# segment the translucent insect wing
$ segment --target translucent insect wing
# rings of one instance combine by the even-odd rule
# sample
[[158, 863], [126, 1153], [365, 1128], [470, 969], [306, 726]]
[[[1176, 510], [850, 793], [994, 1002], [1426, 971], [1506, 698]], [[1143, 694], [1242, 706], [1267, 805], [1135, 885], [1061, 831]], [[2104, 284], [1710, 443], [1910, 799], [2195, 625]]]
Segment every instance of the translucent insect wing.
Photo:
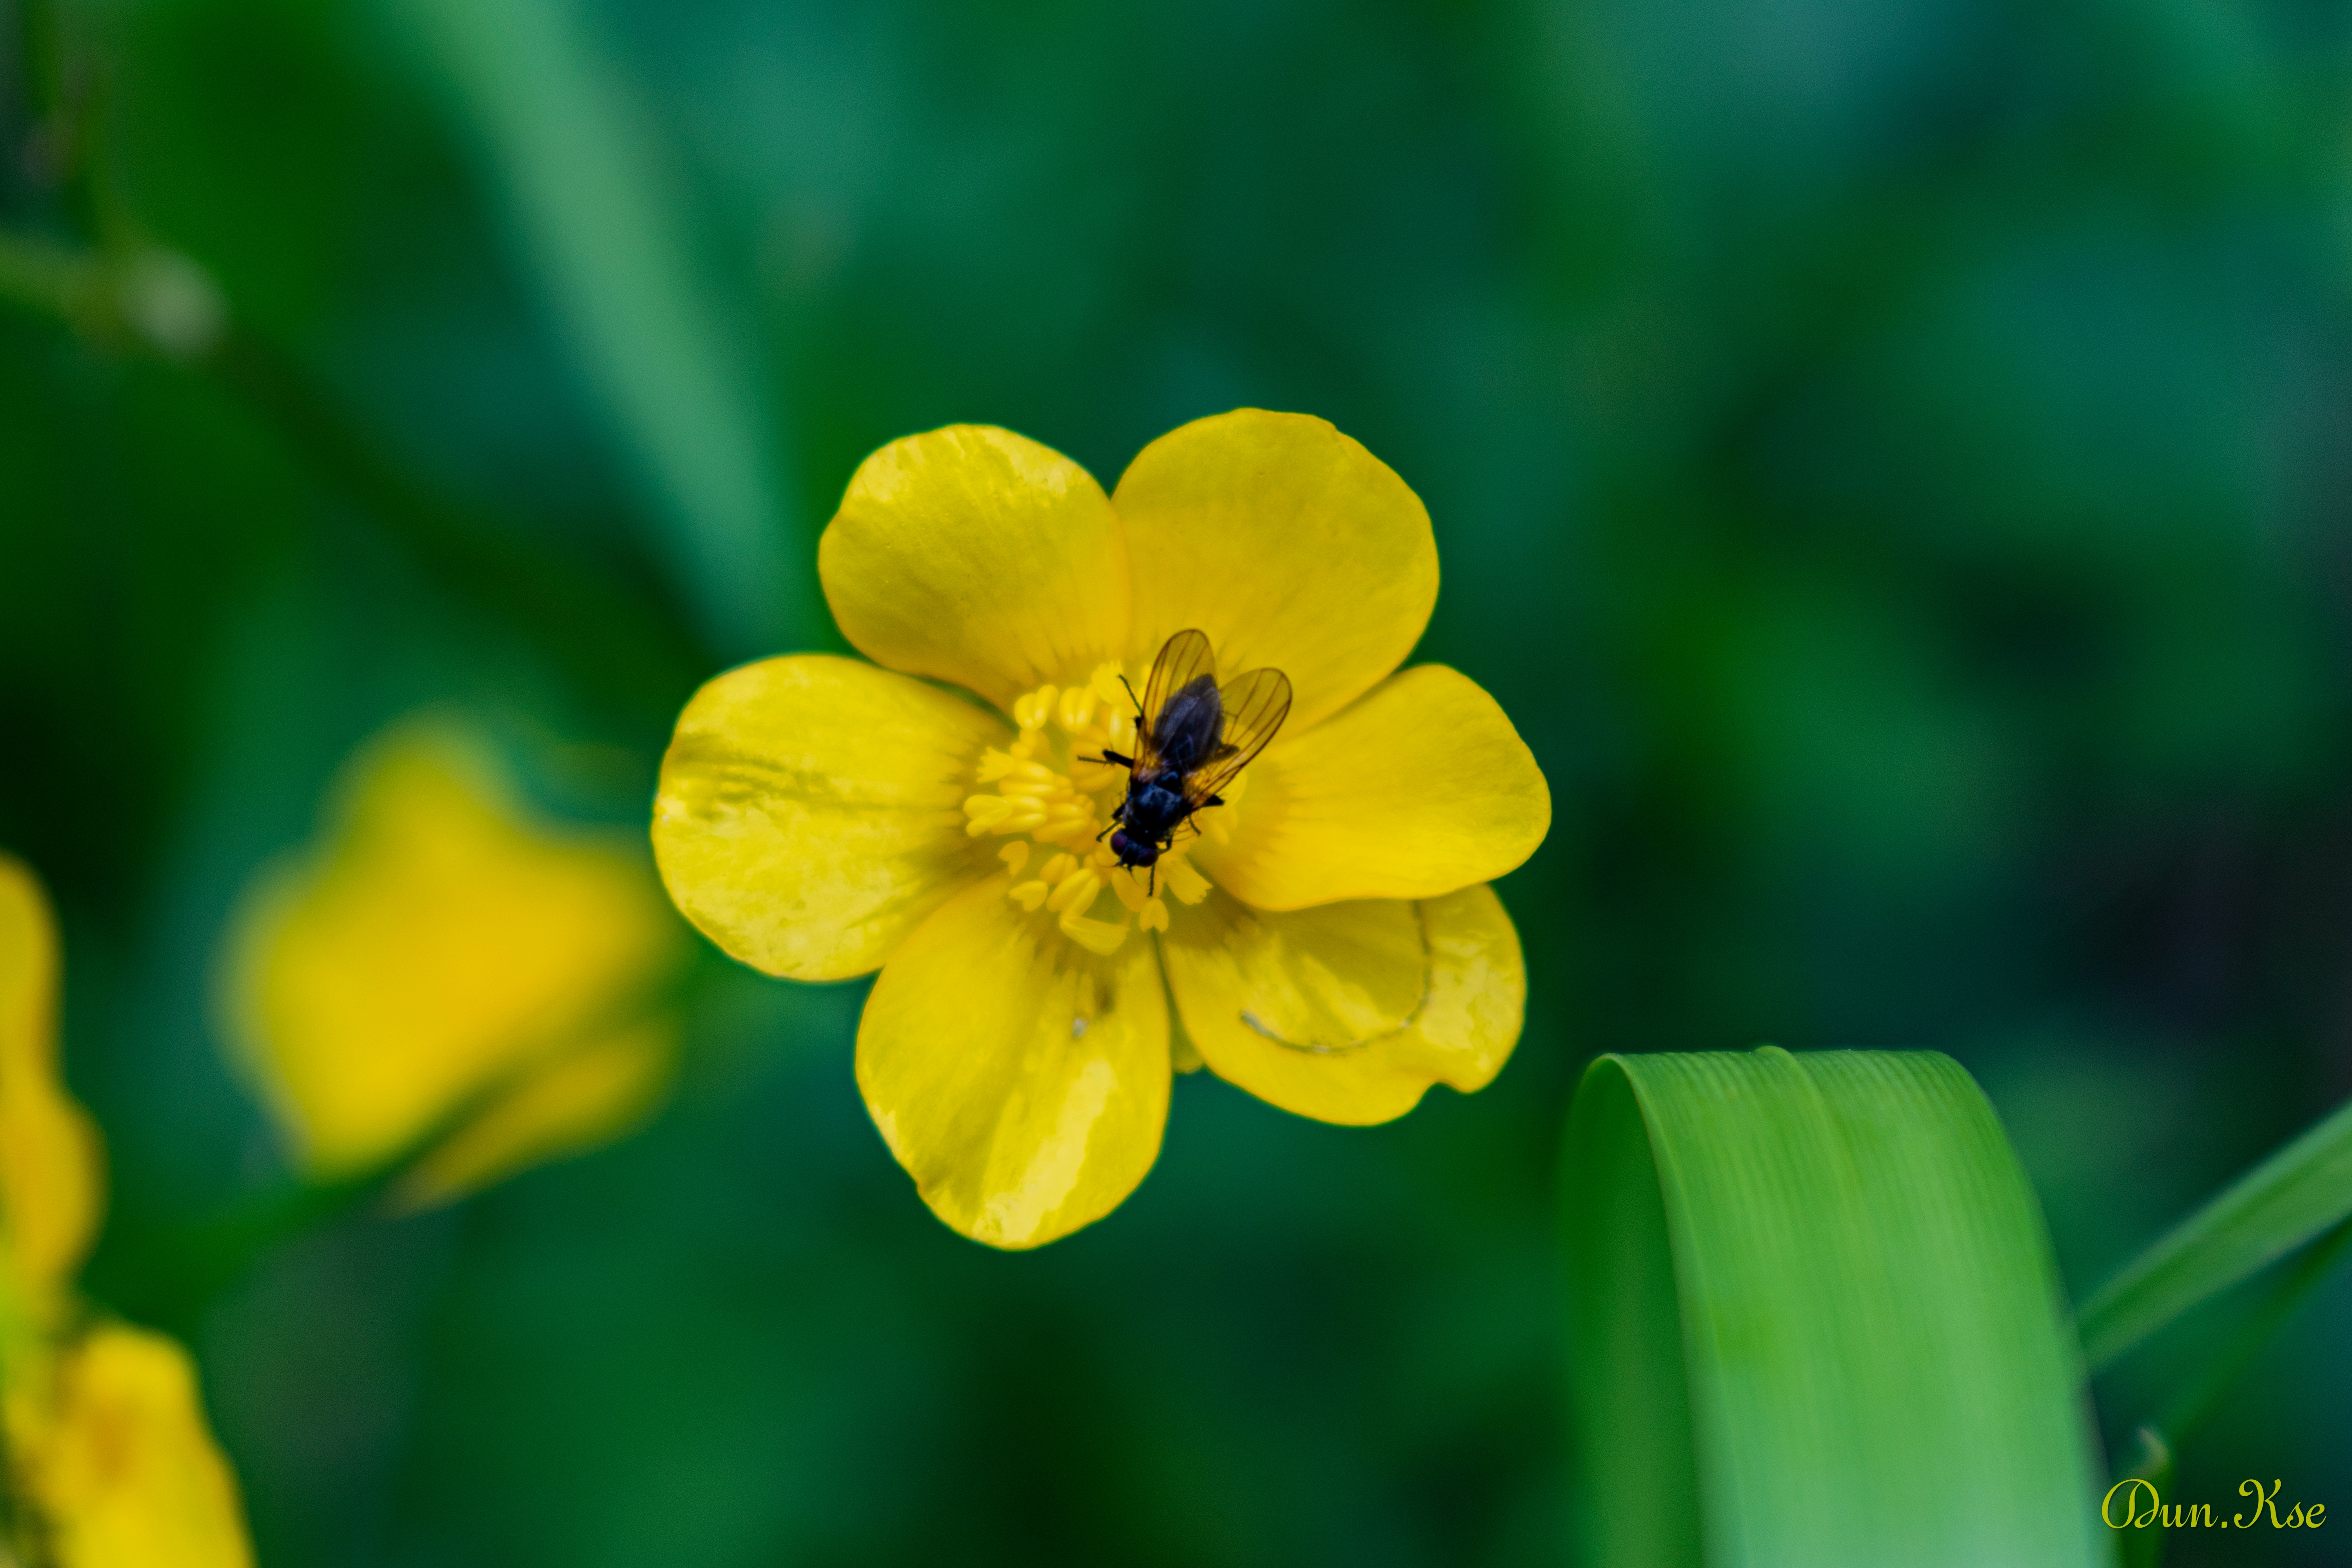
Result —
[[1171, 636], [1157, 656], [1149, 677], [1143, 702], [1144, 718], [1139, 729], [1148, 733], [1164, 710], [1169, 699], [1201, 674], [1213, 674], [1215, 662], [1211, 643], [1205, 633], [1197, 629], [1185, 629]]
[[1220, 687], [1226, 706], [1221, 747], [1213, 762], [1187, 777], [1187, 802], [1197, 806], [1217, 793], [1271, 741], [1287, 715], [1292, 701], [1291, 685], [1283, 671], [1266, 667], [1244, 673]]

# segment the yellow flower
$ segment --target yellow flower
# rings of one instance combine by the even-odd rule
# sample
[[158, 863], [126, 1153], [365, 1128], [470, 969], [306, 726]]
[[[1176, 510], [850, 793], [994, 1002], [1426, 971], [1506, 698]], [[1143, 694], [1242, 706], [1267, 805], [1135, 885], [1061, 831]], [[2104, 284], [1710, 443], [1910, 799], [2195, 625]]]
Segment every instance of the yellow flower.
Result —
[[[1043, 1244], [1104, 1215], [1137, 1185], [1157, 1156], [1173, 1072], [1201, 1065], [1281, 1108], [1332, 1121], [1371, 1124], [1403, 1114], [1433, 1081], [1473, 1091], [1497, 1072], [1519, 1033], [1526, 977], [1515, 931], [1486, 882], [1522, 863], [1549, 828], [1549, 795], [1530, 753], [1491, 697], [1444, 666], [1396, 670], [1424, 628], [1437, 592], [1437, 555], [1426, 510], [1394, 473], [1323, 420], [1246, 409], [1180, 427], [1139, 454], [1108, 498], [1085, 469], [1003, 429], [961, 426], [894, 442], [862, 465], [819, 547], [824, 591], [845, 637], [881, 667], [822, 655], [772, 658], [712, 679], [684, 710], [664, 764], [652, 831], [658, 866], [678, 908], [730, 954], [780, 977], [829, 981], [881, 969], [857, 1031], [857, 1080], [884, 1138], [939, 1217], [968, 1237], [1007, 1248]], [[1096, 839], [1124, 793], [1126, 770], [1086, 759], [1132, 747], [1135, 720], [1119, 677], [1139, 684], [1165, 639], [1185, 627], [1206, 632], [1223, 677], [1264, 666], [1286, 672], [1295, 697], [1285, 728], [1147, 879], [1126, 870]]]
[[257, 877], [235, 918], [223, 964], [231, 1036], [310, 1176], [330, 1180], [376, 1171], [429, 1143], [402, 1189], [410, 1202], [439, 1202], [539, 1162], [617, 1137], [645, 1115], [668, 1082], [677, 1041], [675, 1022], [652, 1011], [651, 994], [683, 954], [682, 932], [644, 862], [622, 842], [542, 826], [523, 815], [480, 743], [449, 723], [412, 720], [363, 750], [347, 771], [334, 822], [312, 852]]
[[33, 1503], [58, 1568], [246, 1568], [253, 1562], [235, 1479], [205, 1425], [194, 1366], [184, 1349], [165, 1336], [118, 1324], [94, 1327], [59, 1354], [43, 1399], [11, 1403], [10, 1445], [25, 1496]]
[[0, 1426], [9, 1505], [0, 1540], [0, 1562], [51, 1562], [58, 1568], [250, 1568], [252, 1559], [234, 1477], [205, 1426], [194, 1368], [184, 1351], [167, 1337], [111, 1321], [85, 1326], [69, 1286], [100, 1218], [100, 1158], [95, 1130], [58, 1081], [56, 1014], [58, 952], [54, 925], [38, 884], [19, 862], [0, 855]]
[[62, 1292], [79, 1268], [93, 1237], [103, 1202], [101, 1157], [95, 1128], [61, 1086], [58, 1063], [58, 944], [46, 900], [29, 871], [13, 858], [0, 854], [0, 1279], [6, 1281], [17, 1312], [45, 1323], [56, 1315]]

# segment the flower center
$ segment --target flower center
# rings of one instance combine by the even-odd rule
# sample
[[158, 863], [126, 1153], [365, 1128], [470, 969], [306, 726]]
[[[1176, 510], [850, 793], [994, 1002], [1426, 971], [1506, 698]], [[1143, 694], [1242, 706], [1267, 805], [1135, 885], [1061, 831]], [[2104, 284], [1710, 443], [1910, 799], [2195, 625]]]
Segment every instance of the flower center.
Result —
[[[962, 804], [970, 835], [1013, 837], [998, 853], [1012, 872], [1007, 896], [1031, 911], [1048, 910], [1069, 939], [1100, 955], [1116, 951], [1134, 926], [1147, 931], [1165, 930], [1170, 918], [1160, 892], [1196, 905], [1211, 886], [1189, 860], [1190, 833], [1159, 856], [1155, 872], [1123, 866], [1103, 839], [1126, 790], [1129, 768], [1099, 760], [1107, 749], [1133, 756], [1136, 721], [1118, 664], [1107, 662], [1083, 685], [1042, 687], [1013, 702], [1020, 735], [1007, 749], [988, 748], [978, 764], [976, 778], [982, 790]], [[1240, 777], [1221, 787], [1225, 805], [1193, 818], [1198, 833], [1222, 844], [1229, 837]], [[1091, 916], [1107, 888], [1118, 906], [1114, 920]]]

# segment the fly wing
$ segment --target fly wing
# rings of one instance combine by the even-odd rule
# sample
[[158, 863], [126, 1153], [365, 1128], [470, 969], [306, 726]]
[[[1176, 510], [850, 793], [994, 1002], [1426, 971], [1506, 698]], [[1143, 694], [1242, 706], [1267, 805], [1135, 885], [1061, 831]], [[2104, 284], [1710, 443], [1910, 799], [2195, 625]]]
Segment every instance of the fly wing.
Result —
[[1278, 669], [1265, 668], [1243, 673], [1221, 687], [1225, 714], [1221, 745], [1205, 764], [1187, 777], [1185, 794], [1187, 806], [1197, 810], [1227, 784], [1270, 742], [1286, 717], [1293, 698], [1287, 677]]
[[1155, 720], [1150, 746], [1156, 768], [1188, 773], [1214, 762], [1224, 753], [1220, 741], [1224, 721], [1222, 694], [1213, 676], [1200, 675], [1170, 696]]
[[1144, 717], [1138, 730], [1147, 732], [1156, 728], [1170, 699], [1202, 674], [1214, 674], [1214, 656], [1207, 635], [1199, 629], [1185, 629], [1171, 636], [1157, 656], [1149, 677], [1143, 702]]

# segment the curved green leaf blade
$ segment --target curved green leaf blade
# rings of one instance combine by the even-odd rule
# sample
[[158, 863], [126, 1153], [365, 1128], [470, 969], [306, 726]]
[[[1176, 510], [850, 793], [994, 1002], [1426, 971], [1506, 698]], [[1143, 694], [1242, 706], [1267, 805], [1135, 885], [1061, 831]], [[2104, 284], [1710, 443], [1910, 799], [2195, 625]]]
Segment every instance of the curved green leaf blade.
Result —
[[2090, 1298], [2081, 1310], [2080, 1325], [2087, 1363], [2097, 1371], [2195, 1305], [2240, 1281], [2352, 1215], [2352, 1102], [2347, 1103], [2191, 1215]]
[[1570, 1117], [1566, 1207], [1578, 1419], [1597, 1563], [1824, 1568], [1881, 1564], [2081, 1568], [2107, 1560], [2079, 1364], [2038, 1206], [1989, 1103], [1958, 1064], [1935, 1053], [1825, 1052], [1798, 1057], [1769, 1047], [1753, 1053], [1603, 1057], [1588, 1071]]
[[774, 427], [690, 258], [684, 222], [644, 133], [644, 118], [622, 75], [569, 0], [388, 0], [448, 89], [498, 189], [520, 257], [666, 525], [657, 540], [718, 651], [735, 658], [770, 651], [803, 637], [807, 584], [787, 567], [788, 504]]

